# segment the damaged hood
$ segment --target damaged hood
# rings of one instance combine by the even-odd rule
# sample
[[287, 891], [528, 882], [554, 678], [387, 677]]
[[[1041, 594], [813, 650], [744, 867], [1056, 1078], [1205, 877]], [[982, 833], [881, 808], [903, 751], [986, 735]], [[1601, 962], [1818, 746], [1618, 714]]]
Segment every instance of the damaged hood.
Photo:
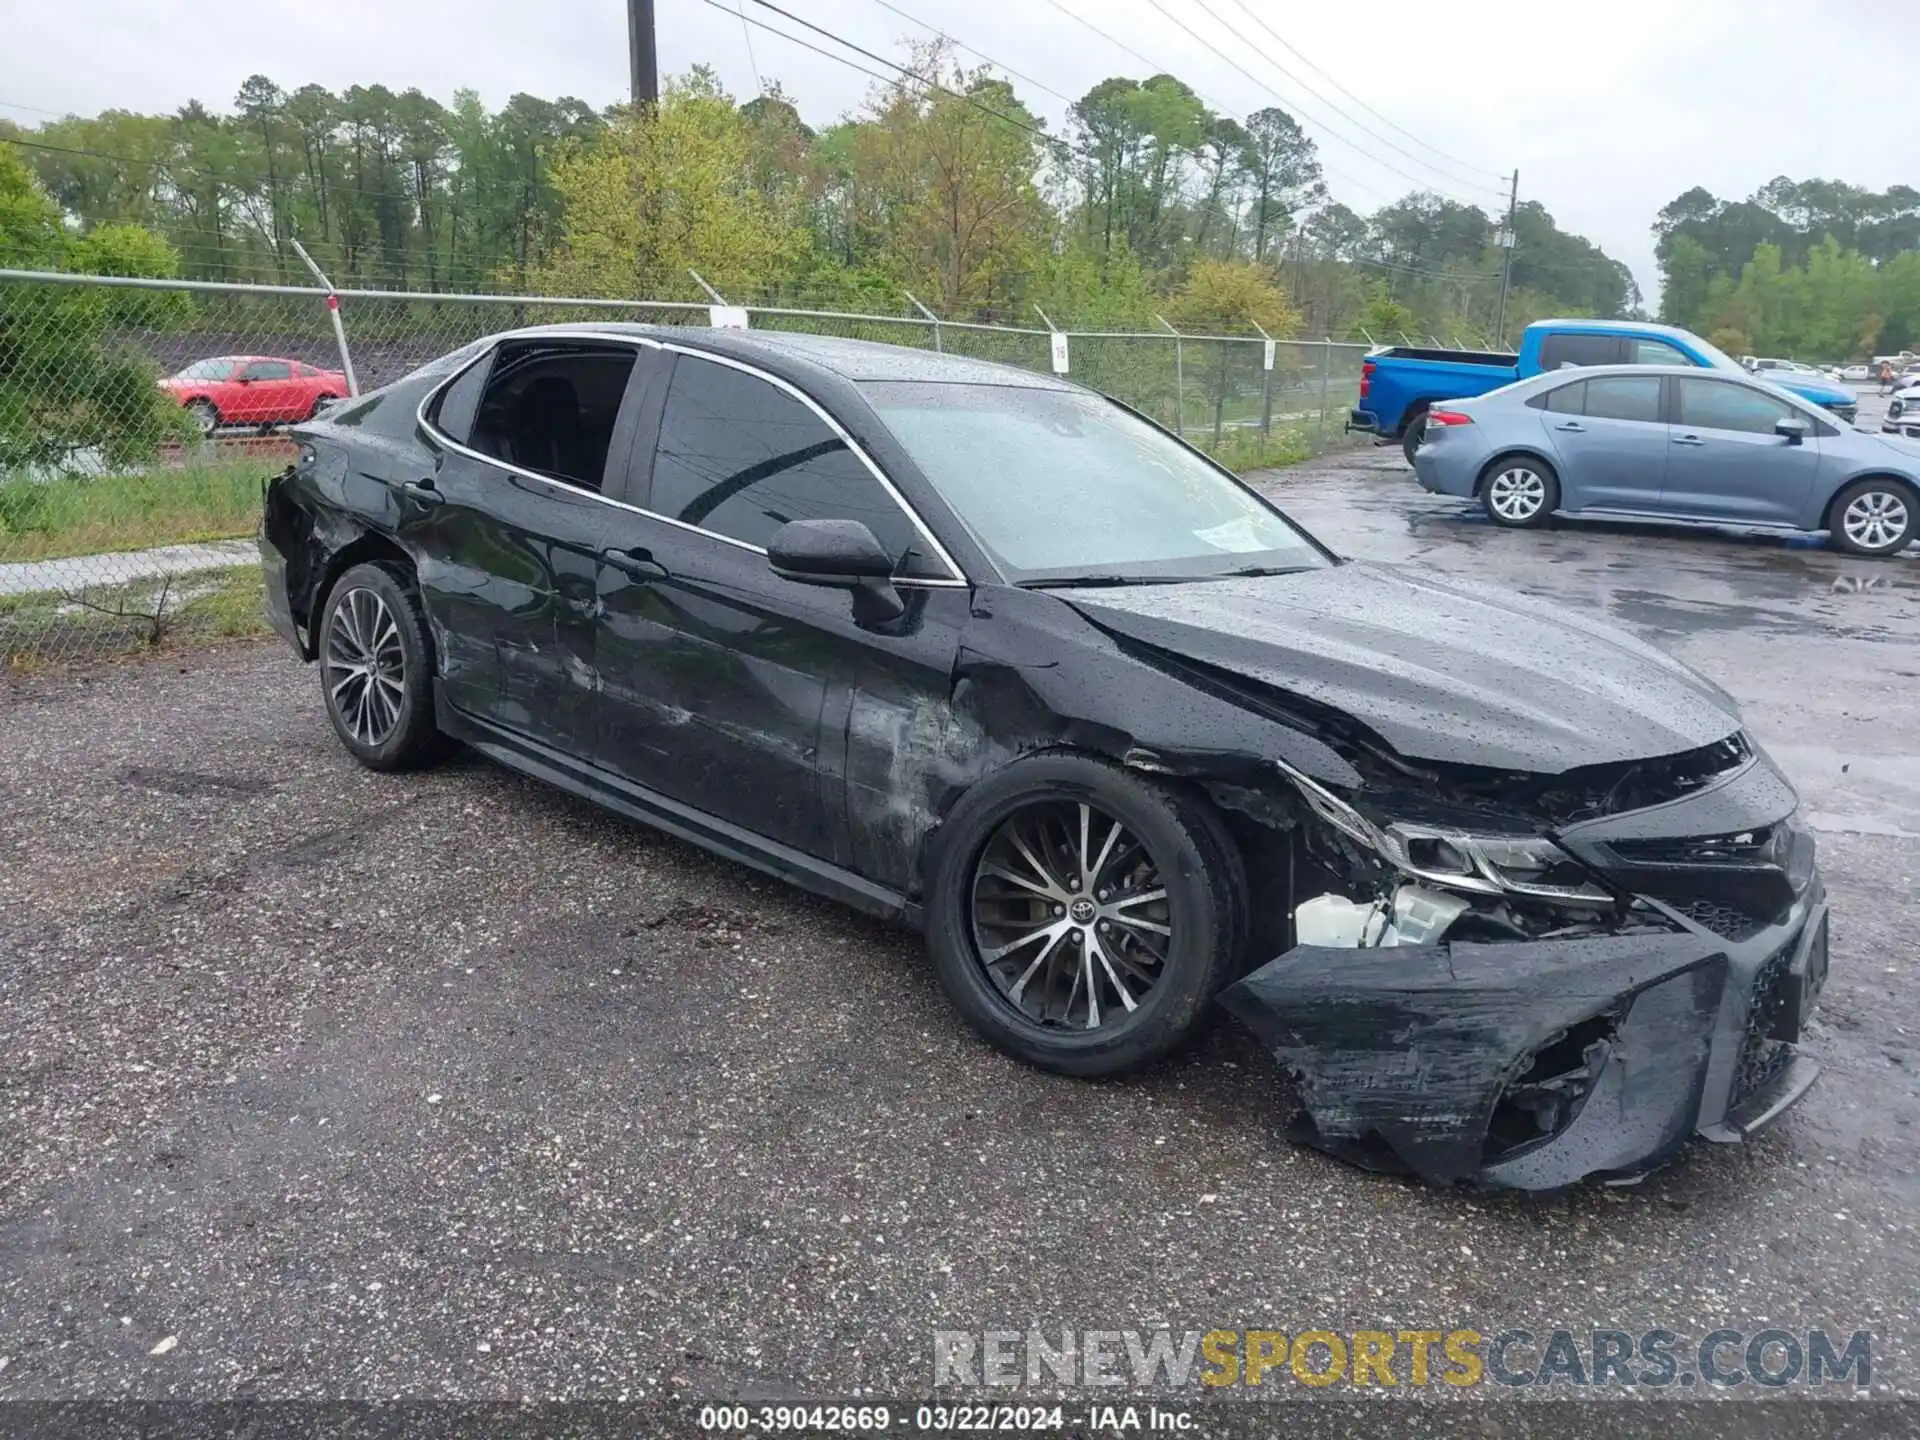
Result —
[[1341, 712], [1369, 727], [1406, 758], [1551, 774], [1583, 766], [1670, 755], [1707, 745], [1739, 729], [1737, 706], [1719, 687], [1656, 649], [1614, 628], [1526, 596], [1418, 569], [1352, 563], [1295, 574], [1057, 594], [1098, 626], [1124, 639], [1196, 661]]

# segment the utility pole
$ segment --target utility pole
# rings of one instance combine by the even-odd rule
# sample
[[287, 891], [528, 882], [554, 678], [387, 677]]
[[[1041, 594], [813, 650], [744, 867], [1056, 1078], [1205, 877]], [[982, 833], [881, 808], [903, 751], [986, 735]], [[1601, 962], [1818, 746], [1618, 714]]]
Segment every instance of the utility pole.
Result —
[[1515, 219], [1517, 207], [1518, 168], [1512, 175], [1509, 207], [1503, 228], [1499, 231], [1498, 242], [1504, 250], [1502, 281], [1495, 335], [1495, 343], [1505, 345], [1504, 325], [1515, 244]]
[[657, 54], [655, 27], [654, 0], [628, 0], [632, 100], [636, 108], [653, 106], [658, 100]]

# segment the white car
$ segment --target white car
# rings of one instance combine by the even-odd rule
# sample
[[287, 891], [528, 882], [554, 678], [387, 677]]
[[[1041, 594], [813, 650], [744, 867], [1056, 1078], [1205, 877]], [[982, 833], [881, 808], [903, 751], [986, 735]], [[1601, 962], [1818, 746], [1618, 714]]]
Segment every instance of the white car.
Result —
[[1850, 382], [1864, 382], [1870, 380], [1872, 376], [1872, 370], [1867, 365], [1855, 364], [1842, 367], [1840, 378]]
[[1909, 375], [1901, 378], [1888, 402], [1886, 415], [1881, 426], [1882, 434], [1902, 435], [1920, 440], [1920, 376]]

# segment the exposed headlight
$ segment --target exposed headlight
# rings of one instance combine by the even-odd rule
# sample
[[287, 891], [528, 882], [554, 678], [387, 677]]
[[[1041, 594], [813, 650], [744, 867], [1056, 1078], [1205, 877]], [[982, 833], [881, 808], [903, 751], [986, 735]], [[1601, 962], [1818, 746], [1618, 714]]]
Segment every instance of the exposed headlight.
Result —
[[1380, 828], [1315, 781], [1283, 765], [1315, 814], [1401, 872], [1426, 883], [1474, 894], [1519, 896], [1575, 904], [1608, 905], [1617, 897], [1597, 883], [1564, 851], [1544, 836], [1477, 833], [1399, 821]]

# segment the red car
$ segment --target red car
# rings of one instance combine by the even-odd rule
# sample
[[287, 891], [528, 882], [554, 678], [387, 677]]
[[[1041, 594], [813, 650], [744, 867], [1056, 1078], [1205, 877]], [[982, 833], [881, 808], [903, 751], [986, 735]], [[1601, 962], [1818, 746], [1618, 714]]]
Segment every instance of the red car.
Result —
[[223, 356], [201, 360], [158, 383], [196, 417], [204, 434], [224, 425], [262, 425], [308, 419], [349, 393], [344, 374], [285, 358], [261, 356]]

